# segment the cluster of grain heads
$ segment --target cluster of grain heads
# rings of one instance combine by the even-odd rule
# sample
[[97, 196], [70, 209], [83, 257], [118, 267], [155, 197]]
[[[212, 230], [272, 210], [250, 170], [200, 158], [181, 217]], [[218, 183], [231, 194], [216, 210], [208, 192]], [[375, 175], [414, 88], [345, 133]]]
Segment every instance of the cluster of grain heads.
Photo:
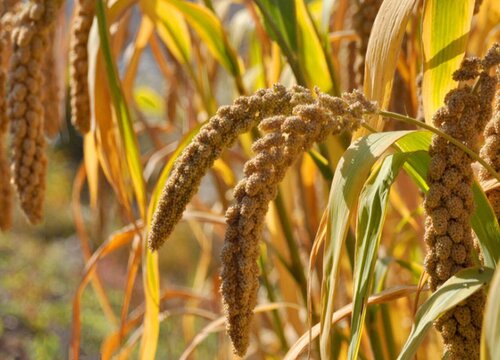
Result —
[[264, 118], [279, 114], [289, 114], [291, 110], [290, 100], [291, 95], [283, 86], [275, 85], [272, 89], [258, 91], [255, 95], [237, 98], [232, 106], [222, 106], [217, 112], [200, 131], [190, 144], [182, 153], [175, 163], [171, 174], [161, 194], [157, 209], [154, 215], [148, 239], [148, 244], [151, 249], [155, 250], [159, 248], [171, 233], [175, 225], [179, 221], [186, 206], [199, 187], [201, 179], [226, 147], [230, 146], [236, 139], [238, 135], [249, 130], [257, 124]]
[[11, 39], [13, 48], [9, 66], [8, 81], [7, 115], [10, 122], [12, 137], [12, 169], [14, 182], [20, 201], [21, 206], [29, 221], [34, 224], [41, 221], [43, 212], [43, 204], [45, 185], [45, 175], [47, 162], [45, 152], [44, 125], [44, 109], [42, 101], [43, 72], [47, 49], [50, 30], [56, 18], [59, 1], [55, 0], [34, 0], [25, 4], [16, 16], [15, 26], [12, 30]]
[[95, 12], [95, 0], [77, 0], [75, 3], [75, 13], [72, 25], [71, 33], [70, 56], [70, 92], [72, 115], [72, 123], [83, 135], [90, 130], [90, 121], [91, 115], [90, 100], [87, 75], [88, 71], [88, 53], [87, 46], [90, 31]]
[[364, 111], [375, 113], [375, 106], [364, 99], [362, 93], [345, 94], [341, 99], [318, 93], [316, 99], [305, 89], [297, 88], [296, 94], [292, 99], [293, 110], [291, 116], [279, 115], [262, 120], [259, 129], [266, 134], [253, 144], [254, 157], [245, 164], [244, 171], [245, 176], [238, 184], [234, 191], [235, 204], [226, 211], [227, 228], [221, 258], [222, 266], [221, 277], [222, 283], [221, 288], [227, 319], [227, 328], [236, 353], [240, 356], [244, 355], [248, 347], [253, 310], [257, 300], [259, 270], [257, 264], [262, 229], [269, 202], [275, 198], [279, 184], [284, 178], [286, 171], [299, 156], [316, 142], [321, 142], [328, 134], [337, 134], [345, 130], [355, 130], [359, 125]]
[[[450, 277], [460, 270], [474, 265], [473, 254], [473, 237], [470, 220], [474, 205], [472, 190], [473, 174], [470, 157], [454, 145], [439, 137], [434, 137], [429, 151], [431, 158], [428, 175], [429, 190], [425, 198], [424, 206], [426, 214], [425, 239], [428, 250], [425, 260], [425, 268], [429, 276], [430, 287], [434, 291]], [[454, 74], [454, 79], [458, 81], [468, 81], [478, 78], [475, 88], [466, 85], [452, 90], [445, 97], [445, 105], [437, 111], [433, 118], [434, 125], [463, 143], [467, 147], [477, 150], [479, 138], [491, 114], [491, 103], [495, 90], [496, 78], [488, 75], [489, 68], [498, 58], [489, 62], [488, 57], [482, 62], [478, 59], [465, 60], [461, 69]], [[441, 332], [449, 359], [478, 359], [481, 333], [482, 313], [485, 300], [485, 292], [479, 291], [461, 304], [448, 312], [436, 321], [435, 326]], [[488, 54], [490, 59], [496, 50]]]
[[382, 0], [360, 0], [356, 2], [356, 11], [353, 18], [353, 26], [359, 38], [356, 48], [357, 52], [355, 63], [354, 65], [355, 69], [355, 77], [356, 75], [355, 83], [358, 87], [362, 86], [364, 77], [365, 57], [371, 32], [375, 18], [382, 3]]

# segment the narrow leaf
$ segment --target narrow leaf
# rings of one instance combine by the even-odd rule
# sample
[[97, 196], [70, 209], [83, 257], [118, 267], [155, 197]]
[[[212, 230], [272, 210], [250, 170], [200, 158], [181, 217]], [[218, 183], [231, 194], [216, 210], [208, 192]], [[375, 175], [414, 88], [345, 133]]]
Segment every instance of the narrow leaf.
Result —
[[489, 283], [493, 275], [493, 270], [489, 268], [475, 267], [462, 270], [457, 273], [449, 279], [424, 302], [420, 307], [416, 315], [414, 324], [410, 334], [398, 358], [400, 360], [412, 359], [416, 352], [420, 344], [424, 339], [433, 322], [448, 310], [454, 307], [488, 283]]
[[105, 10], [105, 6], [102, 0], [98, 0], [96, 4], [96, 13], [98, 21], [99, 35], [101, 44], [101, 48], [105, 62], [106, 68], [106, 73], [119, 126], [121, 140], [124, 146], [125, 155], [136, 198], [141, 214], [142, 218], [145, 218], [146, 196], [139, 148], [126, 100], [121, 89], [121, 85], [111, 51]]
[[358, 211], [356, 253], [354, 276], [353, 302], [354, 304], [351, 322], [351, 339], [348, 352], [348, 359], [357, 359], [367, 306], [367, 301], [374, 277], [374, 269], [378, 253], [378, 249], [387, 211], [390, 188], [410, 153], [397, 153], [387, 157], [383, 162], [378, 172], [373, 173], [366, 183], [360, 197]]

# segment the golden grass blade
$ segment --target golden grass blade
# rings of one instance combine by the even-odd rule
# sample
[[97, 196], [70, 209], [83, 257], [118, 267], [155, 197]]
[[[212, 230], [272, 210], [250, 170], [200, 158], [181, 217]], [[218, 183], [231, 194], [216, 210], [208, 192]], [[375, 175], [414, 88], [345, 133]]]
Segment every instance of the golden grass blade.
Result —
[[123, 181], [124, 175], [122, 148], [116, 137], [114, 114], [111, 110], [111, 99], [109, 89], [106, 83], [101, 81], [106, 77], [103, 61], [99, 49], [99, 38], [97, 30], [97, 26], [93, 26], [89, 38], [89, 92], [91, 101], [92, 117], [91, 133], [95, 147], [95, 151], [104, 174], [106, 178], [112, 187], [119, 201], [126, 209], [130, 209], [129, 195]]
[[[201, 330], [195, 337], [184, 351], [178, 360], [188, 360], [191, 355], [198, 345], [206, 339], [210, 334], [223, 331], [225, 328], [224, 324], [225, 322], [225, 317], [223, 316], [212, 321]], [[290, 308], [295, 309], [298, 311], [303, 309], [295, 304], [285, 303], [271, 303], [267, 304], [258, 306], [254, 309], [254, 313], [258, 313], [267, 312], [278, 309], [283, 308]]]
[[[408, 21], [411, 15], [416, 2], [415, 0], [385, 0], [382, 4], [374, 23], [368, 45], [365, 62], [364, 94], [370, 100], [377, 101], [381, 109], [385, 109], [389, 102], [391, 95], [393, 79], [399, 56], [401, 45]], [[378, 116], [372, 116], [367, 120], [370, 126], [380, 131], [383, 129], [383, 120]], [[354, 138], [369, 134], [365, 129], [360, 129], [355, 133]]]
[[[72, 199], [72, 212], [76, 230], [79, 238], [82, 250], [84, 261], [88, 262], [92, 254], [89, 242], [89, 238], [85, 227], [83, 217], [81, 211], [81, 204], [80, 199], [86, 173], [85, 168], [82, 164], [78, 171], [73, 184]], [[118, 322], [102, 284], [97, 273], [94, 272], [91, 277], [92, 285], [107, 319], [114, 325], [118, 325]]]
[[98, 201], [99, 177], [99, 160], [97, 152], [97, 148], [94, 137], [94, 133], [88, 132], [84, 137], [84, 161], [85, 171], [89, 192], [90, 204], [93, 209], [97, 208]]
[[[100, 355], [103, 360], [108, 360], [112, 358], [114, 353], [116, 352], [121, 345], [124, 338], [127, 334], [140, 325], [143, 320], [144, 312], [144, 304], [142, 304], [132, 312], [133, 316], [125, 324], [123, 328], [107, 336], [101, 346]], [[177, 289], [172, 290], [168, 290], [163, 293], [160, 299], [160, 304], [172, 299], [193, 300], [201, 301], [206, 299], [187, 290]]]
[[73, 299], [73, 319], [71, 337], [69, 358], [73, 360], [78, 360], [80, 351], [80, 334], [81, 330], [80, 311], [80, 303], [82, 294], [92, 275], [95, 272], [98, 261], [107, 255], [128, 244], [132, 241], [135, 233], [135, 228], [129, 226], [115, 233], [104, 243], [98, 249], [90, 258], [85, 265], [84, 274]]
[[[418, 287], [413, 285], [401, 285], [385, 290], [378, 294], [370, 296], [367, 303], [370, 305], [381, 304], [393, 301], [400, 298], [407, 297], [417, 292]], [[301, 354], [306, 350], [310, 343], [320, 335], [320, 325], [319, 323], [310, 328], [311, 330], [302, 335], [292, 346], [284, 358], [284, 360], [292, 360], [299, 359]], [[331, 321], [332, 325], [347, 317], [352, 313], [353, 307], [353, 303], [351, 303], [334, 312]]]
[[123, 302], [122, 306], [120, 328], [119, 332], [122, 337], [124, 335], [126, 322], [130, 303], [138, 269], [140, 264], [142, 252], [142, 246], [140, 237], [136, 237], [133, 243], [129, 253], [129, 261], [127, 267], [126, 283], [123, 298]]
[[143, 263], [143, 281], [145, 301], [146, 308], [143, 323], [143, 332], [140, 347], [140, 360], [153, 360], [155, 357], [158, 341], [159, 329], [159, 308], [160, 304], [159, 291], [159, 280], [158, 257], [158, 252], [153, 252], [146, 248]]
[[140, 59], [142, 54], [144, 50], [148, 44], [153, 32], [153, 24], [151, 20], [147, 17], [143, 16], [140, 23], [139, 27], [133, 47], [133, 52], [128, 65], [127, 69], [123, 78], [123, 86], [124, 94], [129, 102], [133, 99], [132, 95], [134, 88], [134, 82], [136, 77]]
[[443, 103], [445, 95], [456, 86], [456, 82], [452, 80], [452, 75], [459, 67], [465, 53], [474, 9], [474, 0], [457, 1], [453, 0], [427, 0], [425, 4], [423, 17], [422, 43], [424, 62], [424, 71], [422, 87], [422, 94], [425, 120], [427, 124], [432, 124], [432, 116]]
[[165, 44], [173, 56], [178, 62], [189, 66], [192, 55], [191, 48], [192, 46], [188, 28], [182, 15], [174, 6], [164, 1], [154, 0], [155, 1], [145, 0], [140, 0], [140, 6], [145, 15], [154, 23], [157, 32], [161, 39]]

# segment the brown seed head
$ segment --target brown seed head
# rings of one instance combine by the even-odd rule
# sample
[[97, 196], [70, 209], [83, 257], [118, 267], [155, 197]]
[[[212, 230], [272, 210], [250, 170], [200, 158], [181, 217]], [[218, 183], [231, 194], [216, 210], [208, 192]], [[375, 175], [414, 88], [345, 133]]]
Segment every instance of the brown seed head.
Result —
[[75, 128], [83, 134], [87, 133], [90, 129], [91, 110], [87, 76], [88, 72], [88, 55], [87, 46], [90, 31], [95, 12], [95, 0], [77, 0], [75, 3], [76, 8], [71, 30], [70, 55], [70, 94], [71, 100], [72, 122]]
[[266, 134], [255, 143], [252, 150], [257, 154], [245, 164], [244, 171], [245, 176], [235, 188], [234, 196], [236, 203], [229, 208], [226, 214], [227, 230], [221, 256], [222, 267], [221, 276], [222, 282], [221, 287], [227, 318], [228, 329], [236, 354], [243, 357], [248, 346], [250, 329], [254, 308], [257, 302], [258, 282], [258, 267], [256, 261], [259, 255], [259, 242], [269, 202], [276, 196], [279, 183], [283, 180], [286, 171], [299, 156], [316, 142], [321, 141], [329, 134], [337, 134], [344, 130], [353, 130], [358, 127], [364, 111], [375, 112], [375, 105], [369, 102], [358, 92], [346, 94], [341, 98], [335, 98], [318, 92], [315, 101], [311, 94], [303, 90], [299, 92], [301, 99], [297, 96], [291, 100], [296, 104], [290, 116], [275, 116], [264, 120], [258, 128]]
[[[428, 178], [429, 189], [425, 202], [426, 220], [425, 237], [428, 250], [425, 263], [425, 267], [430, 277], [430, 285], [433, 291], [459, 270], [475, 265], [472, 257], [473, 239], [470, 218], [474, 207], [472, 192], [473, 173], [471, 166], [472, 160], [458, 148], [439, 137], [435, 137], [429, 150], [431, 157]], [[459, 140], [471, 149], [477, 149], [479, 137], [492, 112], [491, 103], [496, 85], [496, 79], [488, 74], [489, 67], [483, 65], [485, 60], [475, 58], [464, 61], [461, 68], [453, 75], [455, 80], [471, 80], [478, 79], [474, 90], [467, 85], [449, 92], [445, 99], [445, 106], [437, 111], [433, 119], [435, 126]], [[472, 301], [484, 303], [484, 291], [479, 291], [475, 296], [482, 300], [466, 300], [462, 305], [451, 310], [445, 316], [451, 320], [437, 322], [436, 327], [442, 332], [445, 345], [451, 359], [479, 358], [479, 348], [480, 328], [470, 321], [474, 312]], [[489, 129], [494, 129], [496, 125], [488, 125]]]

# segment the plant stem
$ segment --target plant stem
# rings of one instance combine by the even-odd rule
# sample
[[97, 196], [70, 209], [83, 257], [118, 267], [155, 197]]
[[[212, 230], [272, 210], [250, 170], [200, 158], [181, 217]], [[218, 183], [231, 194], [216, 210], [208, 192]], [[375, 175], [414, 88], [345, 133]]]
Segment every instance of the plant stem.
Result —
[[461, 142], [448, 134], [432, 126], [407, 116], [388, 111], [380, 110], [378, 114], [387, 117], [420, 127], [430, 131], [439, 136], [445, 139], [456, 146], [470, 156], [474, 160], [478, 162], [494, 177], [500, 182], [500, 175], [476, 153], [470, 149], [465, 145]]

